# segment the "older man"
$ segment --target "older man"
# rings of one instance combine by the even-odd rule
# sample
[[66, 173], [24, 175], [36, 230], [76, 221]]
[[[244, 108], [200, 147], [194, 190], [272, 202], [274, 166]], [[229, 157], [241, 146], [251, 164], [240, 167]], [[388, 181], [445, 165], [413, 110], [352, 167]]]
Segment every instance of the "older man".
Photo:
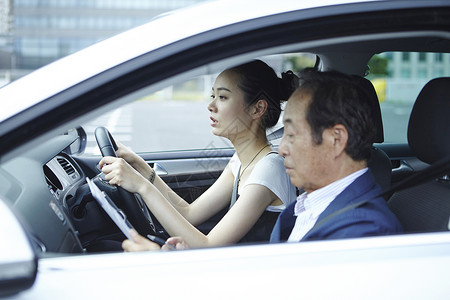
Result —
[[374, 134], [375, 125], [370, 113], [371, 105], [364, 92], [352, 78], [337, 72], [319, 72], [312, 70], [305, 70], [301, 75], [300, 86], [289, 99], [283, 119], [285, 127], [283, 136], [278, 152], [285, 157], [286, 170], [293, 184], [305, 191], [279, 217], [272, 233], [271, 242], [287, 241], [292, 242], [315, 239], [345, 238], [394, 233], [402, 231], [400, 223], [388, 208], [384, 199], [379, 196], [381, 189], [376, 183], [367, 165]]

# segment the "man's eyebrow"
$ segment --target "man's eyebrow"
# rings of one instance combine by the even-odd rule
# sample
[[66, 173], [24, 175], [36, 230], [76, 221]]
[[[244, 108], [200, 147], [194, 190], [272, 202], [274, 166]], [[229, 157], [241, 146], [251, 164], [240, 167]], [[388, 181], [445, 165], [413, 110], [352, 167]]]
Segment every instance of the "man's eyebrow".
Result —
[[287, 119], [283, 119], [283, 123], [286, 125], [287, 124], [292, 124], [293, 122], [294, 121], [290, 118], [285, 118]]
[[287, 132], [288, 131], [294, 134], [297, 134], [298, 132], [298, 130], [295, 123], [293, 119], [288, 117], [289, 118], [287, 118], [283, 120], [283, 124], [285, 131], [283, 132]]

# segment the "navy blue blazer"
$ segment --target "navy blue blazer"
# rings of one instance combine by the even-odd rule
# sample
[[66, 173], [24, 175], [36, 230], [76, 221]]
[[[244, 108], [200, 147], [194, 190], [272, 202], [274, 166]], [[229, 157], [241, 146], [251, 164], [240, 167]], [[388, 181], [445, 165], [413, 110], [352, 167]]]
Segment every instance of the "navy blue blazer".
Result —
[[[356, 208], [348, 210], [333, 217], [320, 224], [320, 226], [313, 227], [301, 240], [326, 239], [332, 239], [358, 237], [374, 235], [384, 235], [402, 232], [402, 227], [395, 215], [390, 211], [384, 198], [375, 196], [381, 193], [381, 189], [375, 180], [370, 170], [359, 177], [334, 199], [318, 218], [316, 224], [334, 212], [339, 210], [347, 206], [370, 198], [370, 201]], [[270, 242], [277, 242], [286, 241], [289, 237], [294, 226], [296, 219], [294, 215], [294, 208], [296, 201], [294, 201], [280, 214], [275, 225], [271, 235]]]

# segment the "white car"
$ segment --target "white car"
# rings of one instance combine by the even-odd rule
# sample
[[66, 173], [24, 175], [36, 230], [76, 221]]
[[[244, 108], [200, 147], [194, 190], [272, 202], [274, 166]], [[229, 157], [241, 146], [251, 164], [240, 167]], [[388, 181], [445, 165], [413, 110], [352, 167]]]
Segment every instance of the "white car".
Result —
[[[446, 280], [450, 269], [450, 196], [447, 164], [436, 172], [434, 163], [449, 153], [450, 125], [447, 120], [450, 104], [450, 2], [442, 0], [396, 1], [229, 1], [208, 2], [159, 17], [146, 24], [94, 45], [42, 68], [0, 89], [0, 296], [9, 299], [133, 299], [143, 298], [246, 299], [302, 298], [325, 299], [447, 299], [450, 295], [450, 286]], [[263, 59], [279, 71], [312, 67], [322, 70], [336, 70], [370, 79], [378, 95], [384, 124], [376, 148], [386, 154], [389, 165], [387, 174], [378, 177], [385, 190], [408, 178], [418, 178], [386, 196], [388, 203], [404, 226], [405, 234], [338, 240], [326, 240], [296, 243], [240, 245], [220, 248], [138, 253], [98, 252], [96, 245], [110, 239], [120, 241], [126, 238], [95, 201], [89, 200], [86, 179], [95, 177], [100, 156], [92, 138], [95, 127], [107, 126], [116, 138], [133, 147], [177, 193], [192, 201], [216, 180], [233, 153], [232, 147], [212, 138], [197, 140], [204, 133], [186, 129], [209, 118], [196, 109], [206, 105], [197, 98], [207, 98], [213, 76], [222, 70], [255, 58]], [[425, 116], [407, 130], [410, 113], [416, 98], [430, 96], [430, 102], [412, 112], [417, 115], [433, 106], [435, 113]], [[124, 208], [137, 228], [148, 226], [147, 219], [132, 208]], [[206, 232], [219, 220], [219, 215], [199, 227]], [[271, 134], [275, 147], [281, 129], [275, 129]], [[412, 137], [417, 128], [424, 129], [419, 141]], [[159, 234], [165, 234], [157, 221], [153, 220]], [[437, 78], [421, 92], [427, 81]], [[177, 100], [179, 90], [184, 94]]]

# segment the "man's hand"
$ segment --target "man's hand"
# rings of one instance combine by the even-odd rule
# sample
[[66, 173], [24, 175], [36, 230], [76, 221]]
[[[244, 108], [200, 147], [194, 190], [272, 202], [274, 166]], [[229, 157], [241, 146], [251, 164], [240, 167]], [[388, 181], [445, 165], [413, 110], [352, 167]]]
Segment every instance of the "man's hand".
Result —
[[131, 229], [130, 234], [134, 240], [134, 242], [127, 239], [123, 241], [122, 246], [125, 252], [151, 251], [160, 250], [174, 250], [172, 249], [180, 250], [184, 250], [190, 248], [188, 244], [180, 237], [172, 237], [167, 239], [166, 243], [162, 247], [156, 243], [153, 242], [137, 233], [135, 229]]
[[165, 245], [163, 245], [162, 249], [167, 250], [169, 249], [169, 244], [177, 250], [183, 250], [188, 249], [190, 248], [188, 244], [180, 237], [172, 237], [168, 238]]

